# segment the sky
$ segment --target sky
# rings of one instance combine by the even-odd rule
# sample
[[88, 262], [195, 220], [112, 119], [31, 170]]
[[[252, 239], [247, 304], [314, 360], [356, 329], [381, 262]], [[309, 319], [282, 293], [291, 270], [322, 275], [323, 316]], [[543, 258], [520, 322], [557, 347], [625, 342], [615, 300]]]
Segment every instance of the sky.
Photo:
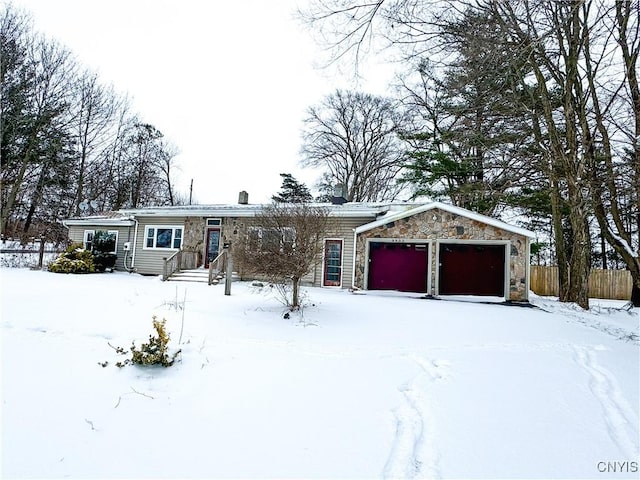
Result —
[[34, 28], [69, 48], [76, 56], [80, 64], [98, 73], [100, 80], [132, 98], [132, 109], [142, 120], [156, 126], [180, 152], [176, 159], [180, 168], [176, 183], [179, 191], [186, 197], [193, 179], [193, 203], [236, 203], [240, 190], [248, 191], [250, 203], [267, 202], [281, 187], [280, 173], [290, 173], [311, 187], [319, 176], [318, 170], [302, 169], [299, 165], [302, 127], [306, 109], [318, 103], [337, 88], [356, 88], [369, 93], [384, 94], [392, 76], [391, 67], [373, 63], [358, 70], [361, 78], [357, 83], [350, 72], [340, 73], [334, 68], [322, 68], [322, 47], [314, 43], [309, 32], [295, 18], [296, 7], [305, 5], [303, 0], [13, 0], [14, 5], [30, 13], [34, 21]]

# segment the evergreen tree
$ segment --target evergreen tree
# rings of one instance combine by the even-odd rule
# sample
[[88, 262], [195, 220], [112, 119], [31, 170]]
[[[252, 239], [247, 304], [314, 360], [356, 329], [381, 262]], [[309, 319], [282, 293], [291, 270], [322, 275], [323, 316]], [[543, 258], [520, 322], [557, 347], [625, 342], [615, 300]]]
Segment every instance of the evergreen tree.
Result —
[[281, 173], [282, 181], [281, 191], [272, 197], [272, 200], [277, 203], [308, 203], [313, 201], [313, 198], [307, 186], [303, 183], [298, 182], [290, 173]]

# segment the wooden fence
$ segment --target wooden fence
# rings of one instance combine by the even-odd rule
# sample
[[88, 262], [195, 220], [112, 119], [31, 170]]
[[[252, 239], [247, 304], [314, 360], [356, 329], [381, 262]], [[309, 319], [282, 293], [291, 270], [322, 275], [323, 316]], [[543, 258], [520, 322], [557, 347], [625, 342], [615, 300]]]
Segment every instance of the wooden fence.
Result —
[[[589, 296], [593, 298], [629, 300], [631, 296], [632, 284], [632, 280], [630, 272], [625, 270], [612, 270], [592, 269], [589, 278]], [[530, 288], [534, 293], [544, 296], [558, 296], [559, 290], [558, 268], [547, 266], [535, 266], [531, 265]]]

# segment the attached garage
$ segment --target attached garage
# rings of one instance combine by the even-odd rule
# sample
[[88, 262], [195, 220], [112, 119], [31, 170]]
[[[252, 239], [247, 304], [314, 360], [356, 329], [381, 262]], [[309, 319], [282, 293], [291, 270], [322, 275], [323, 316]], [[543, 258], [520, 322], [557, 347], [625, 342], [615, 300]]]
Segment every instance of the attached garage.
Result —
[[417, 207], [412, 206], [403, 211], [386, 215], [375, 221], [355, 229], [354, 287], [372, 290], [392, 290], [422, 293], [434, 296], [455, 295], [470, 295], [500, 297], [513, 301], [524, 301], [528, 300], [530, 239], [535, 237], [534, 233], [490, 217], [449, 205], [435, 202]]

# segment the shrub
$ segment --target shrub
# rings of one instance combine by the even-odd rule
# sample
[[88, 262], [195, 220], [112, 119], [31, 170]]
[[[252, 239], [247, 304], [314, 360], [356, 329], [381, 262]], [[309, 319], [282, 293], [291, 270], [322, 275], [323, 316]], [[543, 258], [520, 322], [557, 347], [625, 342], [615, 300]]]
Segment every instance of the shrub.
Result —
[[91, 273], [95, 271], [95, 267], [92, 253], [84, 249], [83, 245], [79, 243], [73, 243], [55, 260], [49, 264], [48, 270], [55, 273]]
[[[117, 362], [115, 366], [122, 367], [131, 364], [135, 364], [144, 366], [155, 365], [161, 365], [166, 368], [173, 365], [177, 356], [182, 352], [179, 350], [170, 355], [168, 351], [168, 345], [170, 337], [165, 328], [166, 320], [158, 321], [157, 317], [153, 316], [153, 326], [156, 332], [157, 336], [149, 335], [149, 343], [143, 343], [138, 349], [133, 341], [130, 350], [132, 357], [121, 362]], [[126, 350], [120, 347], [112, 347], [120, 354], [127, 354]], [[99, 363], [103, 367], [107, 366], [108, 362]]]
[[113, 253], [116, 248], [116, 239], [115, 235], [103, 230], [99, 230], [94, 233], [93, 240], [93, 246], [92, 253], [94, 257], [94, 263], [96, 271], [103, 272], [107, 269], [111, 271], [114, 269], [117, 256]]
[[108, 269], [108, 270], [112, 271], [115, 266], [117, 255], [110, 253], [103, 253], [94, 251], [93, 254], [95, 270], [99, 272], [103, 272]]

